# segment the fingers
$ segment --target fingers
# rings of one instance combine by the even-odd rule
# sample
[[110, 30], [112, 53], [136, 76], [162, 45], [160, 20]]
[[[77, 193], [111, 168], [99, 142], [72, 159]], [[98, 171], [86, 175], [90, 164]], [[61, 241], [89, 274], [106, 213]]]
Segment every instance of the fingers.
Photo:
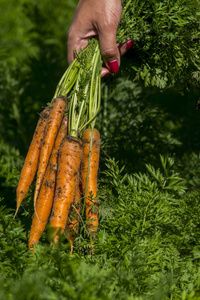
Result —
[[124, 43], [118, 46], [119, 51], [121, 56], [122, 56], [132, 47], [135, 42], [135, 41], [130, 40], [128, 41], [127, 41]]
[[100, 47], [102, 56], [107, 68], [114, 73], [118, 72], [120, 63], [120, 54], [116, 44], [116, 34], [117, 30], [120, 20], [122, 11], [122, 7], [121, 0], [100, 0], [80, 0], [75, 10], [74, 14], [70, 28], [68, 32], [68, 61], [69, 65], [75, 58], [74, 51], [75, 48], [78, 52], [83, 49], [88, 45], [88, 40], [93, 36], [99, 36]]
[[110, 71], [103, 65], [101, 72], [101, 78], [102, 78], [108, 75], [109, 73], [110, 75]]
[[75, 51], [75, 48], [77, 52], [80, 52], [81, 49], [85, 49], [87, 47], [88, 43], [88, 39], [78, 38], [80, 37], [76, 34], [78, 33], [73, 33], [73, 30], [69, 30], [68, 32], [67, 39], [67, 54], [68, 64], [71, 64], [75, 57], [74, 49]]
[[78, 53], [82, 49], [86, 48], [91, 37], [95, 36], [99, 36], [99, 41], [101, 53], [104, 63], [101, 75], [103, 77], [110, 73], [117, 73], [119, 69], [120, 63], [120, 56], [124, 55], [128, 49], [132, 46], [133, 42], [129, 41], [117, 47], [116, 38], [117, 30], [120, 20], [122, 11], [121, 0], [110, 0], [109, 2], [106, 0], [102, 0], [100, 3], [99, 0], [80, 0], [74, 14], [72, 22], [68, 32], [68, 36], [67, 39], [68, 43], [67, 47], [68, 51], [67, 58], [68, 56], [68, 63], [71, 64], [75, 57], [74, 48]]
[[113, 73], [117, 73], [119, 69], [120, 63], [120, 54], [117, 46], [116, 39], [116, 33], [115, 31], [113, 32], [103, 31], [99, 33], [99, 40], [100, 48], [103, 60], [107, 68]]
[[[122, 44], [117, 47], [120, 54], [122, 56], [132, 47], [135, 42], [131, 40], [128, 41]], [[108, 68], [106, 64], [103, 64], [102, 70], [101, 72], [101, 76], [102, 78], [106, 76], [111, 73], [110, 69]]]

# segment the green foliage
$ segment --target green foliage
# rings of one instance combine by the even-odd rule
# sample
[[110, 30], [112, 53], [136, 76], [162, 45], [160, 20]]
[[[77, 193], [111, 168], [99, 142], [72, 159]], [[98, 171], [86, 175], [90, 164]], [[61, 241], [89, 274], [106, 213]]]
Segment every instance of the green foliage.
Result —
[[[15, 176], [15, 172], [14, 170], [18, 168], [21, 168], [23, 161], [19, 154], [19, 151], [16, 149], [10, 146], [2, 141], [0, 141], [0, 177], [2, 177], [6, 178], [6, 182], [8, 182], [12, 177], [12, 181], [13, 180]], [[13, 181], [14, 182], [9, 182], [9, 186], [10, 185], [16, 186], [16, 181]]]
[[54, 249], [50, 246], [48, 240], [44, 236], [35, 251], [35, 256], [27, 252], [27, 235], [19, 220], [12, 220], [13, 212], [1, 206], [0, 229], [1, 239], [0, 264], [1, 268], [0, 295], [5, 299], [18, 299], [22, 293], [22, 299], [109, 299], [135, 299], [198, 299], [200, 272], [199, 216], [200, 210], [199, 194], [188, 190], [185, 185], [185, 181], [178, 173], [174, 159], [167, 157], [160, 156], [160, 168], [156, 169], [148, 163], [146, 173], [136, 173], [125, 176], [114, 159], [107, 160], [107, 170], [101, 180], [100, 189], [101, 198], [100, 217], [100, 227], [94, 249], [96, 256], [86, 255], [82, 244], [75, 242], [75, 253], [70, 256], [70, 246], [64, 240]]
[[[122, 66], [118, 76], [107, 78], [103, 86], [102, 109], [98, 119], [98, 125], [102, 138], [102, 145], [99, 188], [100, 200], [100, 225], [94, 249], [95, 256], [91, 256], [91, 248], [82, 221], [80, 235], [75, 241], [74, 255], [70, 255], [70, 246], [63, 236], [61, 243], [54, 249], [50, 246], [50, 230], [46, 230], [33, 255], [27, 251], [27, 242], [33, 213], [32, 188], [23, 203], [16, 220], [13, 220], [15, 205], [15, 191], [24, 159], [38, 119], [38, 113], [51, 99], [57, 84], [66, 67], [66, 33], [77, 1], [45, 1], [25, 0], [12, 1], [2, 1], [2, 9], [0, 23], [0, 32], [2, 44], [0, 66], [0, 184], [2, 198], [0, 212], [0, 299], [37, 299], [48, 300], [61, 299], [155, 300], [159, 299], [195, 300], [200, 299], [200, 255], [199, 216], [200, 212], [199, 185], [200, 168], [199, 163], [199, 112], [194, 110], [195, 102], [199, 96], [199, 90], [191, 88], [191, 74], [198, 80], [199, 22], [195, 1], [157, 2], [135, 1], [129, 13], [134, 12], [133, 30], [123, 33], [132, 34], [136, 42], [134, 47], [122, 60]], [[146, 88], [132, 81], [135, 70], [127, 80], [126, 67], [135, 67], [137, 75], [149, 84], [162, 87], [180, 80], [178, 88], [161, 91], [155, 88]], [[128, 16], [120, 25], [123, 30], [127, 28]], [[187, 79], [187, 90], [179, 88]], [[114, 159], [104, 160], [108, 157], [115, 157], [118, 163]], [[187, 40], [187, 48], [183, 47]]]
[[187, 183], [188, 187], [189, 187], [192, 189], [200, 189], [200, 184], [199, 180], [200, 176], [200, 153], [195, 153], [193, 152], [189, 154], [184, 154], [184, 155], [181, 160], [179, 168], [180, 168], [180, 171], [185, 179]]
[[122, 175], [122, 172], [114, 160], [109, 160], [107, 164], [108, 170], [103, 181], [107, 188], [108, 193], [105, 201], [102, 205], [104, 216], [99, 234], [99, 239], [97, 243], [98, 254], [102, 257], [102, 263], [109, 262], [118, 269], [127, 269], [134, 277], [129, 293], [148, 294], [151, 286], [151, 291], [156, 290], [161, 284], [167, 287], [168, 292], [172, 299], [181, 299], [180, 287], [190, 293], [194, 289], [199, 289], [199, 280], [200, 276], [198, 255], [199, 251], [199, 194], [196, 192], [188, 193], [185, 183], [176, 170], [174, 160], [161, 156], [161, 168], [156, 170], [153, 166], [147, 165], [147, 173], [136, 173], [132, 175]]
[[66, 35], [77, 1], [60, 1], [58, 6], [56, 1], [44, 1], [40, 2], [32, 0], [19, 0], [14, 2], [9, 0], [2, 2], [3, 8], [1, 11], [0, 25], [0, 33], [1, 41], [3, 46], [0, 53], [1, 57], [0, 62], [0, 118], [1, 124], [0, 135], [1, 139], [18, 147], [24, 156], [27, 151], [38, 117], [37, 113], [41, 112], [43, 106], [52, 99], [57, 84], [67, 65], [66, 50]]
[[1, 196], [4, 195], [4, 197], [5, 201], [3, 201], [4, 205], [6, 203], [8, 208], [9, 207], [15, 207], [15, 197], [16, 199], [15, 193], [16, 187], [18, 182], [21, 169], [23, 164], [23, 160], [19, 153], [19, 150], [9, 145], [2, 140], [0, 142], [0, 180], [1, 192]]
[[41, 46], [46, 46], [43, 50], [47, 51], [47, 44], [48, 46], [48, 56], [50, 53], [50, 47], [54, 47], [57, 46], [62, 54], [63, 54], [62, 59], [66, 62], [65, 50], [66, 46], [66, 35], [77, 1], [60, 1], [58, 6], [56, 0], [38, 2], [34, 0], [18, 0], [14, 3], [10, 0], [6, 1], [2, 0], [1, 3], [0, 34], [3, 47], [1, 49], [0, 55], [14, 65], [18, 65], [19, 69], [27, 67], [24, 63], [28, 57], [37, 59], [42, 51]]
[[0, 245], [1, 249], [0, 253], [1, 269], [1, 277], [3, 274], [6, 278], [10, 277], [15, 278], [20, 278], [27, 263], [26, 260], [28, 256], [27, 251], [26, 242], [25, 244], [26, 239], [24, 230], [19, 221], [13, 220], [13, 214], [10, 209], [6, 209], [1, 204], [0, 211], [0, 236], [1, 234]]
[[182, 82], [183, 85], [188, 81], [195, 85], [198, 85], [199, 79], [200, 62], [199, 58], [200, 52], [199, 36], [200, 22], [200, 10], [199, 1], [195, 0], [185, 1], [181, 0], [167, 1], [168, 0], [158, 1], [153, 0], [149, 1], [125, 0], [122, 2], [125, 7], [118, 33], [118, 42], [122, 42], [130, 38], [135, 41], [133, 57], [129, 64], [136, 72], [135, 78], [144, 80], [145, 86], [156, 86], [160, 88], [164, 88]]
[[104, 142], [104, 150], [109, 156], [114, 157], [120, 161], [120, 166], [125, 165], [125, 171], [141, 170], [146, 166], [144, 165], [150, 161], [156, 163], [158, 160], [158, 154], [162, 154], [171, 153], [182, 145], [181, 141], [174, 136], [179, 125], [172, 120], [167, 112], [159, 106], [153, 105], [149, 100], [151, 95], [151, 91], [147, 93], [137, 84], [123, 78], [119, 78], [116, 82], [116, 85], [113, 90], [108, 92], [108, 87], [104, 86], [102, 97], [101, 113], [99, 117], [99, 121], [98, 125]]

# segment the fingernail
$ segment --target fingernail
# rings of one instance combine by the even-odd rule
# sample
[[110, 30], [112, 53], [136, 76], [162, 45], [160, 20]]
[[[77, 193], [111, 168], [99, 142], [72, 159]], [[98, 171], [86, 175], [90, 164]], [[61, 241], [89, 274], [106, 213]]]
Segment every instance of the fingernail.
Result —
[[105, 70], [101, 72], [101, 78], [102, 78], [110, 74], [110, 71], [106, 70]]
[[135, 42], [136, 41], [129, 40], [126, 44], [126, 50], [128, 50], [132, 47]]
[[119, 70], [119, 65], [117, 60], [112, 60], [114, 61], [111, 61], [107, 63], [109, 68], [112, 73], [117, 73]]

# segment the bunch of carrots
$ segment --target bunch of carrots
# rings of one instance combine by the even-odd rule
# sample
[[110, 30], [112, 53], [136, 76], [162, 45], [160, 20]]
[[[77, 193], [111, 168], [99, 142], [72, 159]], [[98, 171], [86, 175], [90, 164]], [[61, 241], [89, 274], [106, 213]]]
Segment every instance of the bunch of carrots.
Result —
[[[58, 84], [54, 97], [49, 106], [44, 109], [41, 114], [21, 172], [19, 183], [17, 189], [17, 207], [15, 217], [35, 177], [36, 177], [34, 199], [34, 214], [28, 242], [29, 249], [33, 250], [45, 229], [48, 221], [53, 229], [52, 231], [54, 243], [57, 243], [61, 234], [65, 234], [71, 245], [71, 254], [73, 250], [73, 241], [79, 230], [79, 221], [84, 212], [87, 223], [87, 232], [92, 239], [95, 238], [98, 226], [97, 176], [98, 172], [100, 147], [100, 135], [97, 129], [95, 129], [95, 120], [100, 107], [101, 73], [101, 68], [102, 64], [98, 40], [92, 39], [88, 48], [78, 54], [76, 58], [68, 68]], [[81, 206], [83, 209], [81, 213]]]

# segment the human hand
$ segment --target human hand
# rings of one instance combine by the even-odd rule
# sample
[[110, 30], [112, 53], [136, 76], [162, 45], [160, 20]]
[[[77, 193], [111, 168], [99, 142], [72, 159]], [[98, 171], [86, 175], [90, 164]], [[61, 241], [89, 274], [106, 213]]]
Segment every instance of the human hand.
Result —
[[110, 72], [114, 73], [118, 72], [120, 64], [120, 55], [122, 55], [132, 46], [133, 42], [129, 41], [117, 47], [116, 38], [116, 34], [118, 26], [120, 21], [122, 10], [121, 0], [80, 0], [75, 10], [71, 25], [68, 32], [68, 61], [69, 65], [75, 58], [74, 50], [76, 49], [78, 52], [86, 47], [90, 38], [98, 35], [99, 39], [100, 48], [102, 56], [104, 62], [101, 75], [103, 77], [110, 73]]

